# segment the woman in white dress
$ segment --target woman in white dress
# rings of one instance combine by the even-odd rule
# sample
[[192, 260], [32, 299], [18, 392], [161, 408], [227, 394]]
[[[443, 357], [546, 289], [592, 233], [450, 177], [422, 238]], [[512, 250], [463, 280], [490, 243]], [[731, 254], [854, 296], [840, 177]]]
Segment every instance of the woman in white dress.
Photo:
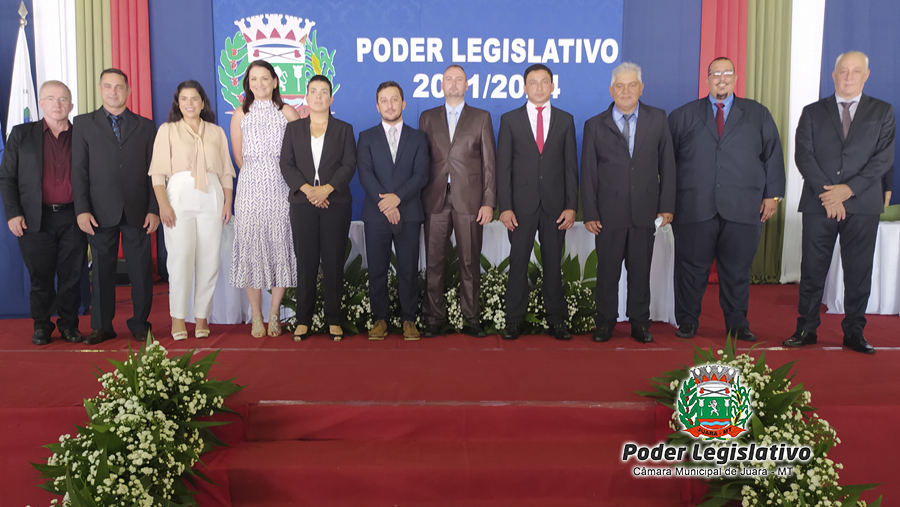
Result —
[[[287, 122], [299, 119], [299, 114], [294, 108], [283, 103], [279, 90], [279, 81], [273, 67], [262, 59], [251, 62], [243, 80], [244, 98], [242, 107], [234, 111], [230, 128], [233, 154], [240, 171], [236, 189], [234, 222], [235, 232], [231, 277], [231, 284], [238, 288], [245, 288], [251, 306], [252, 322], [251, 335], [256, 337], [281, 335], [280, 310], [285, 288], [295, 286], [297, 277], [290, 223], [288, 197], [289, 189], [282, 176], [279, 164], [282, 143]], [[272, 293], [268, 330], [264, 329], [261, 305], [261, 292], [264, 288]]]

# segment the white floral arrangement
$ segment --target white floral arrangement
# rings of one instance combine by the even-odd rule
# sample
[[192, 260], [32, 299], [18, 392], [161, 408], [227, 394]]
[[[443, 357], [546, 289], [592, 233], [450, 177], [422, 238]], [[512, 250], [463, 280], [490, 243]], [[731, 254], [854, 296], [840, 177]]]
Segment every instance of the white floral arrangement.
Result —
[[150, 336], [138, 353], [130, 351], [125, 362], [109, 360], [115, 370], [96, 373], [102, 388], [97, 396], [84, 402], [89, 422], [85, 427], [77, 427], [77, 435], [65, 434], [60, 437], [59, 442], [45, 446], [53, 452], [45, 464], [31, 464], [48, 480], [41, 488], [64, 498], [52, 500], [51, 505], [62, 507], [196, 505], [185, 481], [194, 484], [194, 477], [206, 478], [200, 470], [193, 469], [201, 454], [216, 446], [225, 446], [208, 428], [226, 423], [209, 420], [208, 416], [233, 411], [223, 405], [225, 398], [243, 388], [228, 380], [209, 379], [208, 374], [218, 352], [214, 352], [192, 363], [193, 351], [169, 359], [166, 349]]
[[[596, 270], [596, 252], [587, 258], [583, 271], [578, 257], [565, 256], [562, 265], [563, 288], [568, 309], [566, 324], [572, 333], [585, 333], [593, 330], [596, 311], [594, 293]], [[341, 306], [341, 327], [351, 334], [363, 333], [372, 326], [368, 271], [362, 267], [362, 257], [358, 256], [345, 268]], [[481, 324], [489, 335], [502, 333], [506, 326], [506, 295], [508, 280], [508, 258], [495, 267], [481, 256], [482, 273], [480, 288]], [[528, 268], [529, 288], [527, 312], [524, 333], [529, 334], [540, 334], [545, 332], [547, 325], [541, 288], [543, 275], [538, 244], [534, 242], [537, 261], [530, 263]], [[459, 294], [460, 274], [458, 255], [454, 247], [448, 254], [448, 263], [445, 274], [445, 294], [448, 330], [459, 332], [465, 323]], [[399, 299], [399, 288], [395, 270], [391, 269], [388, 274], [389, 318], [387, 324], [391, 332], [399, 332], [402, 326]], [[311, 325], [312, 335], [327, 332], [324, 312], [324, 294], [321, 270], [317, 278], [317, 297]], [[296, 290], [288, 287], [283, 300], [283, 306], [296, 311]], [[425, 286], [424, 271], [418, 277], [420, 308]], [[292, 331], [297, 325], [296, 316], [291, 316], [286, 323], [287, 330]], [[424, 324], [421, 312], [416, 319], [419, 325]]]
[[[812, 394], [800, 384], [792, 387], [791, 382], [797, 372], [788, 376], [795, 360], [773, 370], [767, 365], [763, 351], [757, 360], [747, 353], [736, 355], [733, 340], [729, 337], [723, 350], [705, 350], [695, 346], [694, 365], [719, 364], [738, 368], [742, 382], [754, 393], [750, 405], [754, 411], [748, 430], [733, 440], [714, 440], [702, 444], [715, 447], [755, 442], [760, 448], [782, 443], [795, 446], [809, 446], [812, 450], [812, 458], [807, 462], [792, 462], [793, 474], [776, 474], [776, 468], [784, 463], [752, 460], [747, 466], [766, 468], [766, 476], [727, 476], [708, 480], [709, 489], [700, 507], [731, 505], [746, 507], [814, 507], [865, 507], [867, 503], [858, 499], [862, 492], [874, 488], [876, 484], [841, 486], [838, 482], [842, 465], [828, 458], [829, 450], [840, 442], [835, 430], [810, 407]], [[682, 431], [676, 406], [682, 382], [689, 378], [689, 367], [683, 367], [653, 378], [655, 391], [637, 393], [652, 398], [674, 410], [669, 425], [674, 432], [667, 439], [668, 445], [688, 445], [698, 442], [687, 433]], [[881, 497], [867, 506], [876, 507], [881, 506]], [[706, 464], [688, 462], [677, 465], [707, 466]]]

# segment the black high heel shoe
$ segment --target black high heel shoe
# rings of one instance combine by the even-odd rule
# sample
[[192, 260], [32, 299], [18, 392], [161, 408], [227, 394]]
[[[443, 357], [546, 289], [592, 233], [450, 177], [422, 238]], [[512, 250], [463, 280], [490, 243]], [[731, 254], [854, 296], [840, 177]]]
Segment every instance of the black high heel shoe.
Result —
[[307, 339], [310, 335], [310, 328], [311, 327], [307, 326], [307, 330], [303, 333], [297, 333], [296, 329], [294, 330], [293, 339], [296, 343], [297, 342]]
[[335, 334], [330, 332], [331, 339], [336, 342], [341, 341], [343, 338], [344, 337], [343, 330], [342, 330], [341, 334]]

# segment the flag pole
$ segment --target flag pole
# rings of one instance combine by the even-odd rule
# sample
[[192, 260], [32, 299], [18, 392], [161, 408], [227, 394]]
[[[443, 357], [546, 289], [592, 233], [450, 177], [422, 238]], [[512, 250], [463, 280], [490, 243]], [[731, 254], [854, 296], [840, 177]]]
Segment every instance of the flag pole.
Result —
[[27, 20], [26, 18], [28, 11], [23, 0], [20, 4], [18, 11], [20, 18], [20, 27], [24, 28], [27, 24]]

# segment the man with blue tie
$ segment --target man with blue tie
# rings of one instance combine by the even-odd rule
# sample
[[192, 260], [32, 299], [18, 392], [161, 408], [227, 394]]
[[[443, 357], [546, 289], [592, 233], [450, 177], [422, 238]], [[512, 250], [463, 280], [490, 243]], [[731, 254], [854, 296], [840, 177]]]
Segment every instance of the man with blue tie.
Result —
[[865, 312], [869, 299], [879, 217], [888, 201], [883, 184], [892, 180], [884, 177], [893, 167], [895, 143], [895, 117], [891, 104], [862, 94], [863, 88], [870, 73], [867, 56], [856, 50], [838, 56], [833, 73], [835, 94], [808, 105], [803, 109], [796, 133], [796, 164], [804, 179], [799, 209], [803, 217], [801, 277], [796, 332], [783, 344], [792, 348], [817, 343], [817, 328], [820, 323], [820, 305], [836, 239], [840, 239], [845, 291], [844, 300], [845, 316], [842, 322], [843, 346], [861, 353], [874, 354], [875, 350], [862, 335], [866, 323]]
[[379, 85], [376, 92], [376, 107], [382, 119], [380, 124], [360, 133], [357, 148], [357, 163], [360, 182], [366, 192], [361, 215], [364, 225], [369, 277], [369, 287], [373, 326], [369, 331], [369, 340], [383, 340], [388, 331], [389, 299], [387, 283], [392, 243], [396, 254], [403, 336], [405, 340], [418, 340], [420, 336], [416, 326], [418, 307], [418, 277], [419, 239], [424, 216], [420, 194], [429, 177], [429, 149], [426, 134], [403, 124], [402, 113], [406, 106], [402, 89], [396, 82], [388, 81]]
[[609, 340], [618, 317], [618, 287], [623, 260], [626, 266], [628, 287], [626, 313], [631, 325], [631, 336], [641, 344], [654, 341], [650, 331], [650, 273], [654, 242], [654, 223], [661, 227], [672, 221], [675, 204], [675, 161], [665, 111], [647, 105], [639, 101], [644, 87], [640, 66], [625, 61], [614, 69], [609, 90], [614, 102], [608, 109], [585, 122], [581, 166], [581, 194], [585, 228], [596, 236], [597, 270], [596, 298], [597, 316], [593, 341], [604, 342]]
[[783, 197], [785, 185], [783, 152], [776, 125], [768, 109], [755, 101], [733, 96], [737, 78], [733, 62], [727, 58], [720, 57], [713, 60], [708, 68], [709, 95], [680, 107], [670, 114], [669, 121], [676, 161], [676, 202], [673, 226], [675, 245], [674, 285], [675, 289], [675, 316], [679, 327], [675, 336], [692, 339], [697, 333], [702, 302], [712, 263], [716, 262], [719, 279], [719, 301], [723, 311], [727, 334], [740, 340], [752, 342], [757, 339], [750, 329], [747, 317], [749, 300], [750, 270], [761, 236], [762, 224], [776, 212], [778, 200]]

